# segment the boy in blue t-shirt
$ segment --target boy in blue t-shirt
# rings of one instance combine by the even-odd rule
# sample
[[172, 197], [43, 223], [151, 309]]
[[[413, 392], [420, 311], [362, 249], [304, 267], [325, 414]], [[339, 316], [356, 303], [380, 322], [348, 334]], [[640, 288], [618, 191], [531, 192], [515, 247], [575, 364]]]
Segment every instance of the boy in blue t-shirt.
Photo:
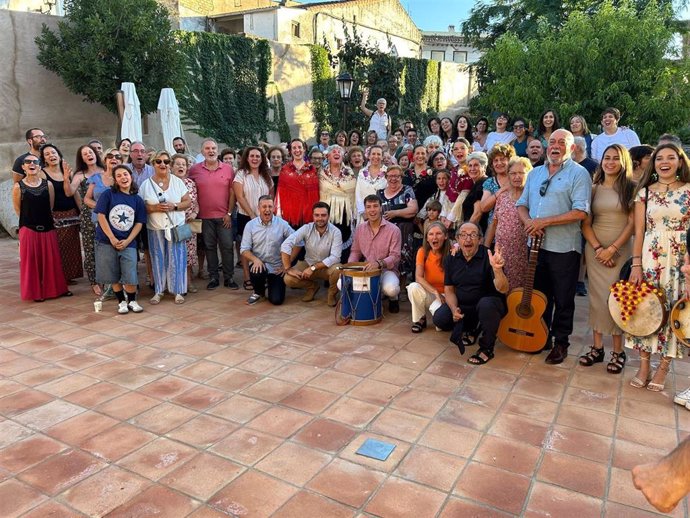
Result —
[[142, 312], [143, 308], [136, 302], [137, 276], [137, 260], [136, 237], [146, 223], [147, 216], [144, 202], [137, 194], [138, 190], [128, 167], [120, 165], [113, 170], [114, 184], [112, 188], [102, 193], [98, 200], [94, 212], [98, 219], [95, 236], [96, 274], [97, 282], [111, 285], [118, 302], [118, 313], [125, 314], [131, 310], [136, 313]]

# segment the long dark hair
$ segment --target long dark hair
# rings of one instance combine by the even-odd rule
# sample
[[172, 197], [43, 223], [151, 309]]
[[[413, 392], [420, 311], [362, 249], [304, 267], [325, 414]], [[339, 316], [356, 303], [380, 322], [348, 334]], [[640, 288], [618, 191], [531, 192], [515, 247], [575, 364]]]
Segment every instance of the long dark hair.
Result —
[[431, 245], [428, 243], [427, 236], [428, 231], [433, 228], [440, 228], [442, 231], [445, 238], [446, 238], [441, 249], [441, 269], [443, 269], [443, 259], [449, 254], [450, 248], [450, 242], [447, 230], [443, 224], [439, 222], [434, 222], [428, 227], [424, 234], [423, 249], [424, 259], [426, 259], [431, 251]]
[[64, 172], [63, 165], [63, 156], [60, 150], [53, 143], [47, 143], [42, 145], [39, 149], [39, 156], [40, 164], [42, 168], [46, 165], [44, 157], [44, 151], [49, 148], [54, 149], [57, 153], [60, 159], [59, 166], [61, 172]]
[[96, 158], [96, 165], [103, 170], [105, 169], [104, 165], [96, 149], [89, 145], [83, 145], [78, 148], [76, 155], [75, 164], [75, 172], [86, 172], [87, 166], [83, 159], [82, 154], [82, 150], [86, 148], [90, 148], [93, 152]]
[[690, 161], [682, 148], [679, 147], [675, 144], [669, 142], [658, 146], [652, 154], [651, 159], [637, 185], [635, 195], [642, 190], [658, 180], [658, 176], [655, 169], [655, 160], [659, 152], [665, 149], [671, 149], [679, 156], [680, 165], [677, 174], [678, 181], [686, 183], [690, 181]]
[[441, 135], [442, 131], [441, 125], [441, 121], [439, 117], [433, 117], [427, 121], [427, 127], [430, 133], [428, 134], [434, 134], [431, 128], [431, 123], [432, 121], [436, 121], [438, 123], [439, 127], [439, 136]]
[[[441, 118], [440, 135], [441, 139], [443, 140], [444, 144], [450, 141], [452, 141], [454, 131], [452, 126], [453, 124], [453, 120], [449, 117], [443, 117]], [[450, 134], [446, 133], [442, 125], [443, 120], [448, 120], [451, 124], [451, 130]]]
[[[473, 142], [472, 127], [473, 127], [471, 121], [468, 116], [464, 114], [460, 114], [455, 119], [453, 127], [452, 142], [456, 142], [458, 138], [465, 138], [468, 142], [471, 150]], [[458, 123], [461, 118], [464, 118], [467, 123], [467, 128], [464, 135], [460, 135], [459, 131], [457, 127]]]
[[127, 171], [132, 179], [129, 194], [132, 195], [136, 195], [138, 192], [138, 187], [133, 177], [131, 169], [124, 164], [119, 164], [113, 168], [112, 174], [113, 178], [113, 184], [110, 189], [114, 192], [122, 192], [119, 187], [115, 179], [116, 172], [121, 169], [123, 169]]
[[539, 119], [538, 131], [538, 135], [542, 136], [546, 132], [546, 128], [543, 122], [543, 119], [546, 114], [550, 112], [554, 115], [554, 122], [551, 131], [553, 132], [561, 128], [558, 115], [556, 111], [552, 109], [546, 109], [541, 115]]
[[[636, 186], [632, 180], [633, 167], [631, 158], [627, 148], [620, 144], [612, 144], [605, 149], [602, 158], [609, 150], [613, 150], [617, 151], [619, 155], [621, 168], [614, 182], [614, 189], [617, 193], [621, 207], [627, 212], [632, 211], [633, 201], [633, 194]], [[595, 172], [593, 180], [593, 185], [600, 185], [604, 183], [606, 175], [604, 172], [601, 164], [599, 164]]]
[[250, 151], [255, 150], [259, 151], [261, 157], [261, 161], [258, 170], [260, 175], [267, 185], [269, 190], [273, 187], [273, 181], [270, 172], [270, 168], [264, 151], [261, 147], [255, 146], [249, 146], [244, 149], [239, 164], [239, 169], [250, 173], [250, 168], [248, 158]]

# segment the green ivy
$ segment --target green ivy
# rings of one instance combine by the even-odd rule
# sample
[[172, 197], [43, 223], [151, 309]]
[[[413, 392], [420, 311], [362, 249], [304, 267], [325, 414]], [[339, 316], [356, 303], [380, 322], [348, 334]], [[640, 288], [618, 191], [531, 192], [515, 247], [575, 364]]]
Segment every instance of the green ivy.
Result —
[[276, 101], [275, 124], [277, 132], [278, 131], [281, 142], [289, 142], [291, 139], [290, 129], [287, 120], [284, 101], [281, 93], [277, 90]]
[[186, 81], [179, 94], [180, 107], [185, 122], [194, 126], [192, 130], [202, 136], [211, 136], [234, 147], [242, 147], [265, 139], [271, 124], [268, 118], [269, 105], [266, 92], [272, 61], [270, 47], [267, 41], [217, 33], [177, 31], [176, 37], [186, 60]]

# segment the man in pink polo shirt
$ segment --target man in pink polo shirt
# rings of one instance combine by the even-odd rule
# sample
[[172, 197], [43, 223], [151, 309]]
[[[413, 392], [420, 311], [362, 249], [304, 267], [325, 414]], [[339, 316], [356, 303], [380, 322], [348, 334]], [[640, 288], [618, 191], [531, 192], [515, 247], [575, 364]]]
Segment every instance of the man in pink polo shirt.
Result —
[[234, 178], [234, 172], [231, 166], [218, 160], [218, 146], [215, 140], [211, 138], [207, 138], [202, 142], [201, 149], [204, 160], [192, 166], [189, 172], [189, 177], [196, 182], [198, 194], [199, 212], [198, 216], [202, 221], [202, 237], [207, 258], [210, 281], [207, 286], [207, 290], [215, 290], [219, 285], [219, 265], [218, 248], [220, 247], [224, 282], [224, 286], [233, 290], [240, 289], [233, 279], [234, 265], [232, 219], [232, 215], [235, 205], [235, 198], [232, 186]]

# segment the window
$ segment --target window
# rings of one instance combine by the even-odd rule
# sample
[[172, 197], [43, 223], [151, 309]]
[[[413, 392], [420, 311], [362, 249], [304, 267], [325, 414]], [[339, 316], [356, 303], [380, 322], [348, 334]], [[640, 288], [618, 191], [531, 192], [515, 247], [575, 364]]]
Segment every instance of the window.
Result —
[[431, 59], [433, 60], [440, 61], [444, 61], [445, 57], [445, 51], [432, 50], [431, 53]]
[[296, 38], [300, 38], [300, 23], [292, 21], [291, 26], [291, 32], [292, 36]]
[[468, 58], [468, 53], [465, 51], [454, 51], [453, 54], [453, 61], [456, 63], [466, 63]]

